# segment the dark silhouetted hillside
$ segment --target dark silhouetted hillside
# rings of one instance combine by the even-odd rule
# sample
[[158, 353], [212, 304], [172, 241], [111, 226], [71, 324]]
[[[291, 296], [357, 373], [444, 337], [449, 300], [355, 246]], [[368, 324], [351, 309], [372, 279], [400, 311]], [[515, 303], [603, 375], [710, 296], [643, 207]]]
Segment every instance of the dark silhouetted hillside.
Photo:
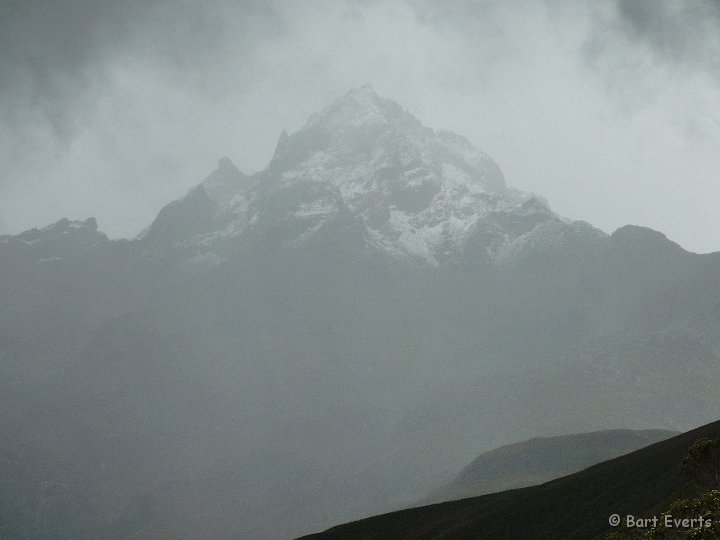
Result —
[[437, 490], [425, 502], [443, 502], [540, 484], [579, 471], [596, 464], [631, 452], [678, 434], [677, 432], [662, 430], [606, 430], [596, 432], [550, 437], [536, 438], [505, 446], [483, 453], [462, 471], [453, 481]]
[[611, 514], [643, 516], [658, 513], [666, 508], [670, 502], [691, 489], [680, 471], [679, 464], [692, 444], [699, 438], [717, 438], [720, 434], [720, 422], [716, 422], [612, 460], [598, 464], [583, 471], [537, 486], [395, 512], [335, 527], [322, 533], [306, 536], [304, 540], [354, 540], [369, 539], [378, 540], [503, 539], [585, 539], [602, 538], [613, 530], [607, 522]]

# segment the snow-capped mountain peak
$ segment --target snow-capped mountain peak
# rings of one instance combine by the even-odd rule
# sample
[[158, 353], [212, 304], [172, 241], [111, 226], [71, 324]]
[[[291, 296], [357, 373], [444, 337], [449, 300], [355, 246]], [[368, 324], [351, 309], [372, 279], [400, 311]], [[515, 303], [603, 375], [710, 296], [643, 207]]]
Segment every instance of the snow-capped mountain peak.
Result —
[[318, 128], [334, 130], [339, 129], [370, 127], [376, 125], [388, 124], [400, 120], [405, 113], [398, 104], [390, 100], [383, 98], [376, 94], [370, 85], [365, 85], [359, 88], [350, 90], [341, 98], [321, 111], [310, 116], [302, 130]]
[[[319, 113], [313, 114], [301, 130], [291, 135], [282, 135], [270, 168], [282, 172], [289, 178], [308, 172], [316, 176], [321, 170], [329, 173], [335, 183], [341, 187], [343, 182], [365, 176], [360, 169], [364, 168], [370, 173], [390, 173], [391, 181], [417, 183], [421, 171], [438, 179], [443, 176], [443, 168], [450, 172], [446, 176], [472, 185], [472, 190], [501, 191], [505, 188], [502, 172], [489, 156], [476, 148], [463, 137], [444, 131], [434, 132], [395, 102], [379, 96], [367, 85], [351, 91]], [[413, 174], [391, 174], [393, 170]]]
[[[419, 120], [395, 102], [381, 97], [368, 85], [352, 90], [321, 111], [312, 115], [300, 131], [281, 135], [268, 169], [249, 177], [244, 175], [225, 157], [216, 170], [202, 185], [203, 193], [190, 193], [198, 203], [185, 205], [193, 211], [191, 222], [204, 224], [192, 235], [173, 240], [186, 250], [193, 245], [206, 262], [208, 250], [216, 261], [229, 246], [245, 245], [251, 239], [285, 243], [297, 247], [321, 233], [325, 238], [340, 223], [352, 223], [368, 248], [408, 260], [422, 261], [434, 266], [459, 263], [487, 263], [504, 259], [501, 255], [541, 224], [551, 221], [566, 225], [541, 199], [507, 187], [498, 164], [462, 136], [425, 127]], [[196, 212], [207, 213], [205, 198], [212, 203], [212, 226]]]

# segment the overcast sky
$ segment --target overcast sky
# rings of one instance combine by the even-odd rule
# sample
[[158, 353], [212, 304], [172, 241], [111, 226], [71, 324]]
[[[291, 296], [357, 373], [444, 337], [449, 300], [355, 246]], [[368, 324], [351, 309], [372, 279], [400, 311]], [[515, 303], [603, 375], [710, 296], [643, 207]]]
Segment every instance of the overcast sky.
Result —
[[658, 0], [436, 1], [217, 1], [1, 0], [0, 9], [0, 217], [13, 233], [62, 218], [81, 219], [94, 215], [110, 237], [133, 236], [150, 223], [159, 208], [205, 178], [224, 154], [246, 173], [265, 168], [281, 130], [296, 131], [310, 115], [354, 87], [370, 83], [378, 93], [402, 104], [428, 126], [460, 132], [498, 161], [510, 185], [543, 195], [560, 215], [588, 221], [609, 232], [628, 222], [653, 227], [694, 252], [720, 251], [720, 0], [679, 2]]

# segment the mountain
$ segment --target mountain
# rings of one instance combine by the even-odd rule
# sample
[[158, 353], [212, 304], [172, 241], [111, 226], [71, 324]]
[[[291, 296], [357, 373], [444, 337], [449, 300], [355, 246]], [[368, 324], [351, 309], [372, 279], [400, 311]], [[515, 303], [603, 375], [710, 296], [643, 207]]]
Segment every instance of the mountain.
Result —
[[[180, 200], [169, 203], [136, 239], [109, 240], [93, 221], [67, 221], [0, 239], [0, 377], [8, 397], [0, 414], [0, 433], [9, 433], [4, 454], [29, 459], [17, 468], [38, 472], [25, 483], [9, 476], [0, 501], [27, 501], [22, 512], [13, 506], [7, 521], [21, 538], [125, 538], [194, 537], [266, 539], [295, 536], [411, 504], [452, 479], [480, 453], [520, 440], [618, 428], [683, 430], [713, 420], [720, 405], [720, 254], [695, 255], [651, 229], [628, 225], [609, 235], [583, 222], [572, 222], [556, 215], [542, 198], [508, 188], [496, 163], [461, 137], [427, 128], [399, 106], [365, 87], [353, 90], [311, 118], [297, 133], [282, 134], [268, 168], [248, 176], [224, 157], [215, 171]], [[36, 519], [45, 498], [28, 496], [43, 485], [61, 485], [62, 497], [46, 499], [81, 509], [49, 523]]]
[[550, 538], [583, 539], [601, 539], [615, 530], [607, 523], [610, 515], [645, 517], [661, 514], [675, 498], [686, 496], [693, 489], [680, 472], [679, 464], [695, 441], [702, 438], [714, 439], [720, 436], [720, 422], [716, 422], [597, 465], [577, 473], [536, 486], [428, 506], [404, 510], [332, 528], [325, 532], [302, 537], [308, 539], [356, 539], [397, 540], [408, 539], [425, 540], [446, 538], [461, 539], [487, 538], [541, 540]]
[[608, 430], [555, 437], [536, 438], [491, 450], [482, 454], [460, 472], [453, 481], [435, 491], [426, 502], [439, 502], [470, 497], [540, 484], [584, 469], [590, 466], [631, 452], [678, 434], [675, 432], [660, 430]]
[[142, 238], [153, 245], [164, 237], [166, 247], [185, 251], [188, 264], [209, 265], [220, 263], [245, 244], [273, 242], [289, 246], [301, 246], [342, 224], [361, 247], [411, 262], [438, 265], [465, 263], [482, 264], [516, 256], [538, 243], [559, 242], [565, 236], [601, 238], [606, 235], [584, 223], [572, 223], [554, 214], [543, 199], [507, 187], [500, 169], [494, 161], [459, 135], [427, 128], [397, 104], [379, 96], [368, 86], [353, 90], [322, 111], [311, 116], [302, 129], [290, 136], [283, 132], [268, 168], [250, 178], [242, 174], [225, 157], [213, 174], [184, 198], [165, 208]]

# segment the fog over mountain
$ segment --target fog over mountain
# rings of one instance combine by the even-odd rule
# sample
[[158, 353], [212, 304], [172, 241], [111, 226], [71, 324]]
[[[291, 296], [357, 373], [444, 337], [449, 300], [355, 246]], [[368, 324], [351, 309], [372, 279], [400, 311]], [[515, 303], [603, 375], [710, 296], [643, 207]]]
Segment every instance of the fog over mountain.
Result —
[[166, 205], [142, 234], [131, 240], [109, 240], [94, 219], [68, 221], [0, 238], [2, 393], [3, 454], [9, 464], [2, 491], [3, 534], [12, 538], [165, 538], [288, 538], [420, 500], [453, 478], [482, 451], [532, 437], [616, 428], [682, 430], [714, 419], [719, 407], [720, 257], [689, 253], [657, 231], [628, 225], [609, 235], [584, 222], [568, 220], [553, 212], [542, 197], [511, 188], [494, 160], [458, 134], [428, 128], [398, 104], [382, 97], [367, 85], [352, 90], [311, 116], [299, 131], [281, 134], [269, 166], [254, 175], [239, 171], [228, 158], [182, 198]]
[[[415, 504], [449, 487], [477, 457], [485, 468], [489, 451], [540, 437], [558, 437], [576, 464], [597, 461], [577, 443], [581, 433], [619, 430], [684, 431], [717, 420], [720, 409], [720, 198], [719, 10], [717, 2], [452, 1], [182, 2], [9, 1], [0, 10], [0, 212], [0, 301], [0, 538], [16, 540], [210, 538], [220, 540], [291, 538]], [[553, 462], [552, 475], [577, 469]], [[642, 446], [635, 433], [627, 449]]]
[[497, 161], [512, 186], [545, 195], [559, 214], [587, 221], [607, 232], [629, 223], [652, 227], [693, 252], [712, 252], [720, 245], [717, 178], [720, 174], [718, 60], [720, 53], [718, 2], [546, 0], [511, 2], [492, 0], [453, 0], [440, 3], [422, 0], [356, 1], [215, 0], [201, 4], [169, 0], [98, 2], [91, 0], [6, 0], [0, 9], [0, 213], [13, 233], [62, 219], [95, 216], [112, 238], [136, 236], [168, 201], [178, 198], [205, 176], [220, 156], [227, 155], [244, 172], [264, 170], [281, 130], [297, 131], [309, 116], [351, 88], [370, 83], [378, 92], [410, 109], [426, 125], [462, 134]]

